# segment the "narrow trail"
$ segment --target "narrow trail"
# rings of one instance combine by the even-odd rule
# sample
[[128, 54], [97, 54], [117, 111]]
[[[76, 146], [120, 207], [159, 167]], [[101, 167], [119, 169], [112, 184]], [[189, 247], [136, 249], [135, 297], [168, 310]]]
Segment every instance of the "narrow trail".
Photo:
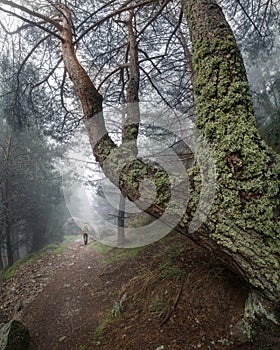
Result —
[[98, 253], [88, 247], [76, 242], [70, 244], [62, 254], [63, 258], [64, 266], [55, 273], [51, 281], [42, 292], [26, 310], [23, 316], [23, 321], [29, 329], [34, 342], [32, 349], [41, 350], [67, 350], [77, 350], [82, 346], [89, 347], [91, 339], [95, 330], [111, 302], [114, 289], [108, 290], [108, 281], [101, 280], [99, 277], [102, 271], [99, 262]]
[[[66, 249], [59, 254], [48, 253], [36, 262], [26, 266], [17, 272], [13, 279], [5, 284], [6, 290], [25, 290], [7, 302], [7, 313], [13, 305], [17, 305], [19, 297], [22, 304], [22, 309], [20, 313], [10, 312], [9, 317], [20, 318], [28, 328], [33, 342], [29, 350], [91, 350], [91, 341], [96, 328], [111, 307], [124, 278], [117, 276], [112, 277], [102, 273], [104, 268], [100, 265], [100, 257], [98, 253], [88, 246], [84, 246], [81, 240], [68, 243]], [[41, 286], [39, 292], [31, 298], [32, 288], [31, 281], [36, 289], [35, 283]], [[24, 288], [27, 282], [29, 287]], [[5, 302], [5, 289], [3, 297]]]

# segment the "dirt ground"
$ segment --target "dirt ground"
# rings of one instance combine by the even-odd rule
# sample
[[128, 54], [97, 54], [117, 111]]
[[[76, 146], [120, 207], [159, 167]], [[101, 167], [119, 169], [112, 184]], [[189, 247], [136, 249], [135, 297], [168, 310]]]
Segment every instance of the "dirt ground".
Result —
[[119, 254], [118, 249], [113, 249], [108, 255], [112, 262], [105, 267], [100, 263], [103, 258], [100, 253], [88, 246], [84, 246], [81, 241], [70, 242], [62, 252], [58, 254], [51, 250], [41, 255], [37, 260], [24, 263], [10, 280], [0, 282], [1, 301], [0, 322], [5, 322], [12, 317], [21, 319], [29, 329], [33, 340], [30, 350], [160, 350], [164, 349], [181, 350], [201, 349], [206, 350], [254, 350], [248, 345], [237, 345], [231, 334], [237, 323], [242, 317], [247, 291], [247, 287], [230, 272], [225, 269], [207, 252], [191, 244], [186, 244], [173, 238], [139, 250], [134, 256], [115, 259], [113, 254]]
[[149, 247], [138, 256], [137, 262], [142, 271], [124, 286], [119, 296], [119, 300], [123, 300], [122, 309], [119, 316], [112, 319], [99, 338], [95, 339], [95, 349], [106, 350], [112, 349], [121, 350], [167, 350], [190, 350], [194, 349], [209, 350], [254, 350], [250, 344], [239, 344], [242, 338], [238, 325], [243, 316], [244, 306], [248, 291], [248, 287], [229, 271], [222, 266], [211, 254], [190, 243], [185, 244], [183, 238], [179, 244], [177, 236], [175, 245], [172, 240], [157, 243]]
[[22, 319], [29, 329], [34, 342], [31, 350], [48, 350], [52, 349], [61, 350], [77, 350], [82, 346], [86, 347], [90, 345], [92, 336], [96, 327], [101, 320], [108, 306], [110, 306], [113, 300], [113, 296], [120, 286], [117, 284], [108, 290], [108, 284], [99, 278], [101, 271], [98, 261], [98, 254], [87, 246], [74, 244], [72, 243], [63, 254], [65, 263], [63, 268], [59, 269], [52, 277], [52, 282], [48, 284], [42, 292], [27, 309], [24, 313]]
[[59, 254], [50, 251], [42, 255], [39, 260], [25, 263], [20, 267], [13, 278], [0, 282], [1, 301], [0, 322], [5, 322], [12, 318], [20, 319], [29, 329], [33, 342], [30, 350], [72, 350], [87, 349], [91, 344], [92, 337], [97, 326], [113, 303], [118, 291], [125, 280], [124, 276], [116, 276], [113, 283], [101, 275], [104, 269], [99, 263], [99, 254], [88, 246], [84, 246], [81, 240], [69, 243], [66, 249]]

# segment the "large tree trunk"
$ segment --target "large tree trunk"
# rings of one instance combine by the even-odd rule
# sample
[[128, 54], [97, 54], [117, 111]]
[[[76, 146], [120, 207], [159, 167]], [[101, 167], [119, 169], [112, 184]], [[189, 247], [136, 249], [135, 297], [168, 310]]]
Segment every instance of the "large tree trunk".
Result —
[[[189, 25], [192, 43], [195, 100], [197, 116], [196, 125], [208, 142], [215, 165], [216, 196], [206, 222], [197, 230], [188, 230], [195, 213], [200, 193], [201, 179], [198, 161], [191, 171], [191, 196], [186, 213], [178, 226], [179, 230], [201, 245], [211, 250], [252, 286], [252, 293], [248, 301], [246, 315], [248, 321], [269, 322], [267, 326], [279, 331], [280, 285], [280, 236], [280, 198], [280, 157], [270, 151], [258, 134], [255, 124], [252, 100], [242, 59], [232, 32], [219, 6], [212, 0], [187, 0], [185, 12]], [[133, 201], [139, 198], [139, 181], [147, 176], [159, 180], [157, 190], [158, 195], [154, 203], [147, 210], [155, 216], [160, 216], [164, 211], [168, 195], [159, 196], [168, 193], [169, 189], [168, 175], [163, 170], [146, 164], [138, 159], [126, 164], [131, 154], [128, 149], [117, 147], [107, 133], [102, 113], [102, 98], [76, 57], [72, 41], [71, 18], [67, 8], [63, 8], [62, 24], [63, 28], [60, 34], [63, 39], [62, 52], [64, 63], [81, 102], [94, 154], [108, 177]], [[254, 322], [246, 322], [249, 336], [254, 336]], [[109, 165], [105, 162], [108, 157], [111, 157]], [[120, 178], [121, 170], [124, 175]]]
[[[219, 6], [212, 0], [187, 0], [185, 4], [185, 13], [188, 21], [192, 43], [194, 78], [194, 87], [197, 117], [196, 125], [201, 131], [210, 145], [215, 161], [218, 190], [215, 201], [207, 221], [199, 232], [194, 234], [204, 246], [210, 245], [217, 254], [227, 259], [229, 263], [255, 289], [271, 304], [265, 308], [260, 296], [254, 292], [254, 302], [250, 303], [251, 309], [247, 308], [247, 317], [271, 317], [272, 325], [279, 324], [280, 296], [280, 183], [280, 159], [264, 143], [256, 129], [252, 102], [242, 58], [231, 30]], [[252, 315], [252, 306], [256, 304], [256, 297], [259, 305], [258, 314]]]

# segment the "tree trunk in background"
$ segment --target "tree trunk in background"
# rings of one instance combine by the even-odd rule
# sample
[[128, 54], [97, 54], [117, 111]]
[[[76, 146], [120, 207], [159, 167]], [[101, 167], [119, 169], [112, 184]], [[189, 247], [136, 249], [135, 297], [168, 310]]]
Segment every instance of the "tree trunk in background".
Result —
[[139, 67], [138, 50], [138, 46], [135, 35], [134, 30], [133, 20], [135, 19], [134, 12], [132, 9], [127, 24], [128, 29], [129, 49], [129, 79], [126, 92], [126, 103], [127, 105], [126, 112], [123, 119], [122, 134], [122, 139], [123, 143], [126, 143], [131, 150], [131, 153], [136, 157], [138, 153], [137, 144], [137, 140], [139, 128], [140, 120], [139, 97], [139, 80], [140, 76]]
[[7, 256], [8, 262], [8, 266], [12, 265], [14, 261], [12, 243], [11, 220], [9, 206], [9, 200], [10, 202], [9, 193], [9, 165], [11, 154], [12, 138], [12, 134], [10, 134], [7, 139], [7, 145], [4, 152], [5, 163], [4, 166], [5, 166], [4, 171], [2, 183], [2, 216], [3, 234]]
[[121, 193], [120, 196], [119, 206], [118, 213], [118, 246], [121, 247], [124, 245], [125, 241], [125, 233], [124, 229], [125, 223], [125, 205], [126, 199]]
[[13, 255], [12, 243], [12, 239], [11, 234], [12, 236], [11, 227], [10, 217], [9, 208], [9, 204], [8, 185], [8, 181], [9, 180], [5, 179], [3, 185], [2, 197], [3, 201], [3, 220], [4, 236], [6, 248], [8, 262], [8, 266], [14, 265], [13, 264], [14, 260]]
[[[128, 74], [129, 78], [126, 91], [126, 95], [124, 98], [126, 105], [122, 121], [122, 144], [129, 148], [132, 156], [136, 158], [138, 154], [137, 140], [139, 129], [140, 120], [139, 97], [139, 82], [140, 74], [139, 70], [138, 47], [134, 31], [134, 18], [135, 20], [134, 10], [131, 10], [128, 21], [126, 22], [128, 30], [129, 45], [129, 65]], [[126, 195], [121, 193], [120, 197], [118, 215], [118, 246], [120, 247], [124, 245], [125, 241], [125, 211]]]
[[0, 273], [4, 268], [4, 266], [2, 253], [2, 249], [0, 246]]
[[[263, 329], [270, 329], [270, 337], [276, 336], [273, 340], [265, 338], [259, 349], [275, 349], [279, 347], [280, 273], [280, 227], [279, 223], [280, 215], [280, 157], [270, 151], [258, 134], [255, 124], [252, 99], [249, 89], [242, 58], [231, 30], [219, 6], [212, 0], [187, 0], [185, 12], [189, 25], [192, 43], [193, 65], [193, 78], [197, 118], [196, 125], [207, 140], [215, 163], [216, 171], [217, 193], [206, 222], [197, 231], [191, 232], [188, 226], [194, 215], [200, 195], [201, 178], [198, 163], [195, 164], [190, 175], [191, 190], [189, 206], [178, 228], [183, 233], [196, 242], [212, 251], [252, 286], [252, 293], [248, 300], [246, 311], [246, 330], [250, 337], [254, 337], [260, 329], [256, 328], [256, 324]], [[76, 58], [72, 40], [71, 17], [68, 9], [61, 7], [64, 14], [60, 35], [63, 39], [62, 52], [64, 63], [83, 107], [85, 120], [95, 157], [102, 167], [107, 177], [118, 186], [132, 201], [139, 198], [138, 184], [140, 180], [149, 176], [158, 182], [156, 203], [147, 210], [156, 217], [160, 216], [164, 211], [169, 186], [167, 174], [146, 164], [138, 159], [129, 163], [124, 176], [119, 183], [117, 168], [123, 169], [129, 151], [116, 146], [107, 132], [102, 113], [102, 97], [97, 91], [93, 83]], [[106, 165], [106, 160], [113, 152], [116, 156]], [[263, 336], [268, 333], [264, 331]]]

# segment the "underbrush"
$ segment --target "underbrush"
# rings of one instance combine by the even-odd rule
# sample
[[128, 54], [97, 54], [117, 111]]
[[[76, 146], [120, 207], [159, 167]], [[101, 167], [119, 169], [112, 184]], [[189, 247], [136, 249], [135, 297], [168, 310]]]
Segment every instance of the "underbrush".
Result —
[[184, 246], [180, 237], [174, 241], [168, 237], [153, 245], [145, 247], [132, 249], [100, 248], [99, 244], [94, 243], [94, 248], [103, 254], [103, 264], [109, 269], [118, 265], [120, 270], [126, 266], [127, 262], [133, 260], [137, 267], [139, 261], [139, 266], [134, 276], [128, 283], [124, 285], [119, 293], [118, 300], [115, 304], [113, 310], [104, 319], [96, 331], [95, 338], [95, 344], [100, 342], [103, 333], [110, 328], [111, 325], [117, 322], [116, 318], [120, 317], [132, 310], [135, 313], [134, 318], [138, 318], [142, 314], [146, 313], [158, 317], [164, 324], [171, 315], [178, 300], [178, 293], [182, 288], [185, 277], [185, 273], [183, 264]]

